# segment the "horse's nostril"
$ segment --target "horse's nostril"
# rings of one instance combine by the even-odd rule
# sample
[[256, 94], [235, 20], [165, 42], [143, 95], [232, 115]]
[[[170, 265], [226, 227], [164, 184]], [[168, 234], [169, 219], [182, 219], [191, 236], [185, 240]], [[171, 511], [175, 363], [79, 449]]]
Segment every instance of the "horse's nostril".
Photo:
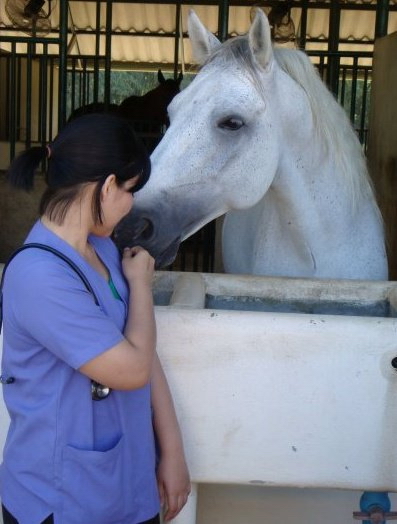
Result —
[[153, 223], [148, 219], [143, 219], [142, 222], [142, 226], [140, 230], [139, 235], [143, 240], [148, 240], [152, 237], [154, 228], [153, 227]]

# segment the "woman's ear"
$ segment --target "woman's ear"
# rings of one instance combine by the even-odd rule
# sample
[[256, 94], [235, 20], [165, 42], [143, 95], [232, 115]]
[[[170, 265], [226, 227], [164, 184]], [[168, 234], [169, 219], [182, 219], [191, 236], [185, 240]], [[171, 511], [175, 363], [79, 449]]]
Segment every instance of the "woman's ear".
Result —
[[117, 186], [116, 181], [116, 176], [113, 174], [109, 174], [105, 180], [104, 184], [102, 186], [101, 193], [103, 199], [106, 196]]

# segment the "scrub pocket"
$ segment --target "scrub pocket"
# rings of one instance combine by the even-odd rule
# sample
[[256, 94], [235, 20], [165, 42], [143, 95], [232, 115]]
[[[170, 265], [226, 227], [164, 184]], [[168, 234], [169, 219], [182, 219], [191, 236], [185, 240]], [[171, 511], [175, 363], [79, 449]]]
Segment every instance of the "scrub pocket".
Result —
[[64, 448], [62, 464], [62, 507], [63, 521], [69, 524], [79, 524], [91, 522], [97, 524], [115, 524], [122, 523], [124, 518], [124, 503], [126, 495], [123, 490], [128, 490], [123, 477], [123, 467], [125, 468], [126, 457], [125, 452], [125, 440], [122, 436], [114, 447], [106, 451], [97, 451], [83, 450], [68, 446]]

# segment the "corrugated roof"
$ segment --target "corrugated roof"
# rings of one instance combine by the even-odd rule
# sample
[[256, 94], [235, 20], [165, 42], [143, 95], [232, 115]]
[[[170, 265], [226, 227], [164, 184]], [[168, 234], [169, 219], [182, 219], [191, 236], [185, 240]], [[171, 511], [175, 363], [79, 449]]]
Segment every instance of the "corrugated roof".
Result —
[[[142, 64], [174, 64], [175, 42], [173, 35], [176, 27], [177, 8], [174, 4], [113, 2], [112, 25], [113, 32], [111, 50], [112, 60], [118, 62]], [[363, 10], [341, 10], [340, 27], [340, 38], [347, 42], [341, 43], [339, 48], [345, 50], [372, 51], [372, 43], [367, 43], [374, 38], [376, 12], [368, 10], [368, 1], [362, 1]], [[76, 42], [69, 52], [73, 55], [95, 55], [95, 36], [91, 34], [81, 34], [80, 31], [94, 31], [96, 26], [96, 2], [72, 1], [69, 4], [70, 13], [69, 22], [77, 32]], [[315, 9], [315, 2], [309, 2], [307, 21], [307, 49], [326, 50], [327, 46], [329, 23], [329, 9]], [[188, 11], [193, 8], [206, 26], [213, 32], [217, 32], [218, 20], [218, 6], [190, 5], [182, 5], [180, 18], [181, 30], [186, 32]], [[250, 24], [251, 6], [229, 6], [229, 34], [246, 34]], [[5, 0], [0, 3], [0, 35], [13, 35], [22, 34], [5, 29], [13, 26], [5, 11]], [[187, 37], [180, 42], [179, 61], [189, 65], [192, 61], [190, 46]], [[51, 24], [54, 29], [59, 29], [59, 1], [52, 0]], [[389, 11], [388, 34], [397, 30], [397, 10]], [[300, 32], [301, 8], [293, 8], [291, 14], [297, 32]], [[102, 3], [100, 9], [100, 29], [105, 32], [106, 4]], [[105, 35], [100, 37], [100, 54], [105, 55]], [[0, 43], [1, 49], [10, 50], [9, 44]], [[56, 46], [52, 46], [48, 52], [58, 53]], [[389, 5], [396, 6], [397, 0], [393, 0]], [[23, 52], [23, 46], [18, 46], [18, 51]], [[158, 32], [160, 36], [152, 34]]]

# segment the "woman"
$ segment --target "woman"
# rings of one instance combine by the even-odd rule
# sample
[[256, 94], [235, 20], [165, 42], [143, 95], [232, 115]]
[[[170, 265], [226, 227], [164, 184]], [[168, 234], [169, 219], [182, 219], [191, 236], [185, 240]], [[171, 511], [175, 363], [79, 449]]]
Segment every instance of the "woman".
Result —
[[2, 367], [5, 400], [11, 419], [1, 469], [1, 495], [4, 523], [130, 524], [159, 522], [160, 502], [165, 506], [165, 520], [172, 520], [186, 502], [190, 486], [181, 437], [170, 393], [155, 349], [156, 335], [152, 296], [153, 258], [140, 247], [125, 248], [121, 262], [117, 249], [109, 237], [118, 221], [132, 209], [134, 193], [144, 185], [150, 174], [150, 160], [127, 121], [111, 115], [86, 115], [67, 124], [49, 146], [33, 148], [23, 153], [11, 164], [8, 174], [11, 185], [29, 190], [32, 186], [35, 167], [47, 157], [46, 189], [40, 202], [40, 218], [28, 235], [26, 243], [40, 243], [55, 249], [75, 263], [92, 288], [90, 292], [74, 269], [56, 254], [32, 247], [17, 254], [6, 269], [3, 290], [4, 344]]

